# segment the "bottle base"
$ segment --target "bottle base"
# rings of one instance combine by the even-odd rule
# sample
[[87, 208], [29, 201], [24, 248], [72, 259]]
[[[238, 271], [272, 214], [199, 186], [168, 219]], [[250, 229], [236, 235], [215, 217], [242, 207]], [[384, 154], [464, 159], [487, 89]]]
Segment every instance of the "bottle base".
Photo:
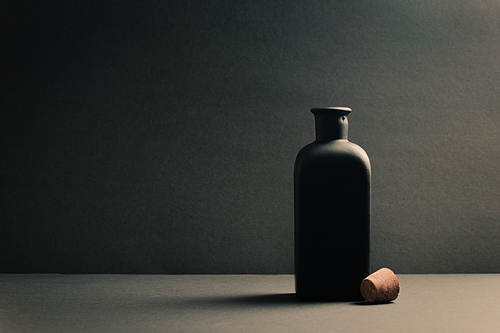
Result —
[[310, 294], [296, 293], [296, 296], [299, 301], [308, 302], [356, 302], [365, 301], [361, 294], [357, 295], [314, 295]]

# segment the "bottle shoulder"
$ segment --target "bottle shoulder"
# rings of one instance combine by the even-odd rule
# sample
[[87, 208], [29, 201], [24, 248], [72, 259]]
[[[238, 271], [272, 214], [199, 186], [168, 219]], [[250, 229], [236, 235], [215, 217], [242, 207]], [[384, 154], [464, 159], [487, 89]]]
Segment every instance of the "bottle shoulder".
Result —
[[320, 160], [325, 161], [334, 161], [341, 160], [343, 161], [350, 160], [354, 162], [357, 161], [365, 165], [370, 169], [370, 161], [368, 156], [364, 149], [358, 145], [347, 140], [334, 140], [330, 141], [315, 141], [303, 147], [297, 155], [296, 161], [296, 165], [310, 162], [311, 163], [315, 163]]

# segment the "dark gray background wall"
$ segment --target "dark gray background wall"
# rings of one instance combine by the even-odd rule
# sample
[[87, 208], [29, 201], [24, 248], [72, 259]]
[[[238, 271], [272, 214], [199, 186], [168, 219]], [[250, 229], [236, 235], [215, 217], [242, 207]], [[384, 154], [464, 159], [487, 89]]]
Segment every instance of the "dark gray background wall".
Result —
[[0, 272], [118, 273], [293, 273], [293, 164], [297, 150], [314, 139], [314, 120], [308, 109], [318, 106], [350, 106], [350, 140], [364, 147], [372, 161], [372, 269], [387, 266], [399, 273], [500, 272], [500, 65], [500, 2], [495, 0], [349, 1], [260, 0], [256, 1], [83, 1], [24, 1], [1, 6], [1, 183]]

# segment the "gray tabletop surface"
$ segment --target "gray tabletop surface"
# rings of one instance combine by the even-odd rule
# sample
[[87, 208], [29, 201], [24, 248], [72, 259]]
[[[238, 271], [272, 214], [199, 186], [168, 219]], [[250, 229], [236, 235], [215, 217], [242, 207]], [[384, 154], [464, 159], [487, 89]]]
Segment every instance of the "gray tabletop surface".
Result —
[[203, 332], [500, 332], [500, 274], [420, 275], [398, 275], [401, 286], [400, 296], [392, 303], [372, 305], [360, 302], [318, 303], [298, 302], [294, 294], [294, 280], [293, 275], [18, 275], [2, 274], [0, 278], [0, 333], [35, 332]]

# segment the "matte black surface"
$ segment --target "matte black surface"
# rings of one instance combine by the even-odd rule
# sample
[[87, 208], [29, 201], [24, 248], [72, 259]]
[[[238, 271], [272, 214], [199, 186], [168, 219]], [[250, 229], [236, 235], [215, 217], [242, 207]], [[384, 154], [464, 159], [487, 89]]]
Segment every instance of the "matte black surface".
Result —
[[349, 137], [367, 151], [372, 163], [372, 267], [388, 266], [401, 273], [500, 272], [500, 237], [500, 49], [500, 1], [456, 0], [350, 0], [328, 1], [292, 0], [207, 0], [138, 1], [84, 0], [16, 1], [1, 1], [0, 23], [0, 272], [120, 273], [293, 273], [293, 162], [299, 149], [314, 139], [314, 125], [308, 110], [316, 106], [341, 105], [353, 107]]
[[293, 275], [243, 275], [237, 276], [213, 275], [0, 275], [0, 332], [5, 333], [40, 333], [181, 332], [347, 332], [371, 333], [414, 332], [497, 332], [500, 328], [500, 304], [497, 299], [500, 292], [500, 275], [398, 275], [401, 285], [401, 295], [390, 304], [369, 305], [363, 302], [298, 302], [293, 292]]
[[363, 300], [359, 287], [362, 280], [370, 274], [370, 184], [371, 172], [369, 159], [365, 151], [357, 145], [348, 141], [348, 110], [313, 109], [316, 126], [316, 140], [303, 148], [296, 157], [294, 186], [295, 190], [295, 266], [296, 292], [299, 298], [303, 300], [352, 301]]

